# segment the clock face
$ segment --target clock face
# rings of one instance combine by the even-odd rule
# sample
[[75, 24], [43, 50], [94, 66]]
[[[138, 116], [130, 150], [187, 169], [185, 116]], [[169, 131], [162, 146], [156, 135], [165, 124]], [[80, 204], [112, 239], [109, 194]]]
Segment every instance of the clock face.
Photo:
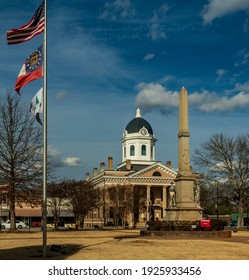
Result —
[[142, 135], [146, 135], [147, 132], [146, 129], [142, 129], [141, 132]]

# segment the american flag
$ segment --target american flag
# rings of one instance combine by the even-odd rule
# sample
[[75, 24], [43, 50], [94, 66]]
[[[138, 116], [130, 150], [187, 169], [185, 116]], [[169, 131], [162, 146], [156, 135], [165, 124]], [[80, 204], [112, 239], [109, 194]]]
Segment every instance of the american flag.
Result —
[[35, 13], [30, 22], [17, 29], [13, 29], [9, 31], [7, 31], [7, 42], [9, 45], [12, 44], [17, 44], [25, 42], [31, 39], [35, 36], [43, 32], [44, 31], [45, 15], [44, 4], [44, 0], [42, 3]]

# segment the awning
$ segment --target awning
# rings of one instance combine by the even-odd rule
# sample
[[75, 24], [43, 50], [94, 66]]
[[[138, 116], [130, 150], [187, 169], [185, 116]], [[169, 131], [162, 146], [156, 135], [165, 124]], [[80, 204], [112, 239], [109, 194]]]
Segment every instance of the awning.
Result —
[[41, 209], [39, 208], [31, 208], [29, 209], [25, 208], [27, 209], [21, 208], [16, 208], [15, 211], [15, 216], [18, 217], [41, 217], [42, 215]]
[[[18, 217], [42, 217], [42, 213], [41, 208], [17, 208], [16, 206], [15, 212], [15, 216]], [[66, 210], [61, 210], [60, 213], [60, 217], [74, 217], [74, 216], [73, 212]], [[48, 207], [47, 212], [47, 217], [53, 217], [53, 215], [50, 209]], [[9, 215], [9, 211], [8, 213], [7, 217]]]

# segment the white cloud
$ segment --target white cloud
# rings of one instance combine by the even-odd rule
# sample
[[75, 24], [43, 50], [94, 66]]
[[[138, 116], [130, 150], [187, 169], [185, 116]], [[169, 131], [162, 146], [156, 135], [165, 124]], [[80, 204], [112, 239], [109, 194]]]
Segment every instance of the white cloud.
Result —
[[159, 80], [161, 82], [159, 83], [166, 84], [170, 82], [175, 80], [177, 78], [175, 76], [171, 75], [167, 75], [163, 77]]
[[204, 6], [204, 8], [202, 12], [202, 16], [204, 24], [211, 24], [214, 19], [217, 18], [224, 16], [231, 13], [245, 10], [249, 10], [249, 1], [247, 0], [208, 0], [208, 4]]
[[[234, 94], [230, 96], [219, 96], [219, 94], [205, 90], [202, 90], [202, 92], [197, 92], [189, 93], [188, 98], [189, 106], [194, 108], [199, 111], [204, 112], [209, 112], [213, 111], [220, 112], [226, 112], [249, 106], [249, 82], [242, 85], [236, 85], [236, 87], [233, 91]], [[144, 109], [144, 111], [158, 110], [164, 114], [171, 112], [176, 109], [179, 105], [179, 92], [173, 91], [168, 90], [159, 83], [151, 83], [147, 84], [141, 83], [137, 86], [138, 92], [136, 99], [136, 105]]]
[[55, 157], [59, 156], [61, 154], [60, 151], [50, 145], [49, 144], [47, 148], [48, 152], [47, 150], [48, 156]]
[[144, 60], [146, 61], [151, 60], [155, 57], [155, 54], [154, 53], [150, 53], [146, 55], [145, 55], [143, 59]]
[[67, 166], [74, 167], [82, 165], [81, 160], [80, 158], [76, 157], [68, 157], [64, 159], [63, 160], [64, 166]]
[[140, 91], [139, 92], [136, 98], [136, 105], [142, 107], [146, 110], [151, 110], [155, 108], [161, 108], [159, 109], [168, 108], [174, 108], [178, 106], [178, 92], [169, 91], [160, 84], [158, 83], [149, 83], [151, 84], [140, 83], [136, 88]]
[[205, 102], [209, 102], [213, 100], [214, 93], [211, 93], [205, 90], [204, 89], [201, 93], [197, 92], [192, 93], [188, 95], [188, 102], [190, 106], [198, 106], [203, 103]]
[[56, 166], [54, 167], [73, 167], [82, 166], [82, 163], [80, 158], [78, 157], [69, 157], [63, 158], [61, 152], [57, 149], [50, 145], [48, 145], [48, 157], [50, 162]]
[[225, 69], [217, 69], [215, 73], [217, 74], [216, 82], [219, 82], [221, 78], [225, 75], [226, 71]]
[[249, 51], [245, 48], [241, 50], [237, 53], [237, 55], [239, 59], [235, 64], [235, 67], [240, 67], [248, 64], [249, 60]]
[[101, 18], [107, 19], [108, 18], [114, 21], [120, 18], [127, 18], [132, 17], [135, 15], [135, 11], [132, 4], [130, 0], [117, 0], [113, 1], [107, 1], [104, 6], [104, 10], [100, 17]]
[[245, 53], [243, 59], [241, 63], [243, 64], [241, 65], [247, 65], [249, 61], [249, 53]]
[[[136, 87], [139, 91], [136, 100], [136, 105], [144, 108], [150, 110], [157, 108], [161, 109], [163, 108], [167, 109], [171, 109], [178, 108], [179, 104], [179, 91], [172, 91], [168, 90], [159, 83], [151, 83], [147, 84], [141, 83]], [[189, 104], [193, 106], [198, 105], [202, 103], [206, 100], [206, 101], [213, 100], [213, 94], [203, 90], [201, 94], [196, 92], [189, 94], [188, 98]]]
[[162, 26], [157, 22], [152, 22], [150, 28], [149, 33], [148, 31], [147, 37], [150, 37], [152, 40], [165, 39], [167, 38], [166, 34], [163, 30]]
[[235, 109], [240, 108], [247, 107], [249, 104], [249, 94], [243, 93], [245, 92], [241, 92], [231, 98], [225, 97], [217, 98], [219, 97], [214, 98], [213, 102], [209, 102], [204, 104], [200, 106], [200, 110], [203, 111], [207, 112], [212, 111], [216, 111], [223, 112], [235, 110]]
[[55, 96], [56, 101], [61, 101], [65, 99], [68, 95], [68, 93], [64, 90], [60, 92]]
[[150, 21], [150, 27], [147, 37], [151, 38], [153, 40], [164, 39], [167, 37], [165, 31], [164, 32], [164, 27], [162, 23], [165, 20], [167, 12], [169, 9], [169, 8], [168, 4], [165, 3], [158, 9], [153, 12], [153, 16]]
[[248, 92], [249, 94], [249, 81], [247, 81], [247, 82], [243, 84], [238, 84], [240, 83], [236, 84], [235, 89], [237, 91]]

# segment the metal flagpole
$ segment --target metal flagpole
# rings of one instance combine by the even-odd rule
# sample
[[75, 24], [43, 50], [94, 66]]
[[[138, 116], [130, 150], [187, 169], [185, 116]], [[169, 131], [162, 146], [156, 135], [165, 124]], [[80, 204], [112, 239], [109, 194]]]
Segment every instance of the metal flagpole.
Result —
[[43, 92], [43, 190], [42, 211], [42, 217], [43, 239], [43, 257], [46, 258], [47, 254], [47, 0], [44, 0], [44, 15], [45, 19], [44, 26], [44, 34], [43, 53], [44, 57], [42, 58], [44, 59], [43, 64], [43, 75], [44, 79]]

